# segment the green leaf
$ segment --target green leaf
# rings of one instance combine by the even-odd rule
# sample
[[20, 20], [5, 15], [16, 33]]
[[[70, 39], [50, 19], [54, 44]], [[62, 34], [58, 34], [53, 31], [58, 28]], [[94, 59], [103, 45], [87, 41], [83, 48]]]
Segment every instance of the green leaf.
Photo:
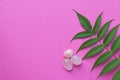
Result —
[[120, 24], [117, 25], [113, 28], [112, 29], [106, 36], [103, 42], [106, 47], [112, 40], [114, 38], [118, 28], [119, 25], [120, 27]]
[[120, 34], [113, 43], [111, 48], [112, 52], [116, 52], [120, 47]]
[[104, 48], [104, 46], [103, 45], [100, 45], [96, 46], [89, 51], [88, 52], [84, 57], [83, 59], [89, 58], [94, 56], [101, 52]]
[[120, 70], [118, 70], [114, 76], [112, 80], [120, 80]]
[[77, 51], [78, 52], [82, 49], [83, 49], [90, 46], [95, 44], [96, 42], [97, 44], [98, 39], [97, 38], [94, 38], [90, 39], [86, 41], [81, 45]]
[[112, 52], [108, 51], [106, 52], [99, 57], [94, 64], [91, 70], [92, 70], [96, 67], [108, 60], [112, 55]]
[[73, 10], [77, 15], [80, 22], [82, 26], [86, 31], [91, 32], [92, 28], [90, 21], [84, 16], [77, 12], [78, 11]]
[[103, 26], [98, 33], [97, 37], [98, 37], [99, 40], [105, 35], [108, 30], [108, 29], [110, 25], [113, 20], [109, 20], [111, 21], [106, 22]]
[[87, 32], [83, 31], [85, 32], [80, 32], [75, 35], [72, 39], [71, 41], [76, 39], [89, 37], [93, 35], [93, 33], [91, 32]]
[[101, 21], [103, 12], [101, 13], [100, 14], [97, 18], [94, 26], [93, 31], [95, 34], [97, 32], [100, 26]]
[[100, 77], [100, 76], [109, 72], [116, 68], [120, 63], [120, 59], [117, 58], [113, 60], [106, 65], [101, 72], [98, 77]]

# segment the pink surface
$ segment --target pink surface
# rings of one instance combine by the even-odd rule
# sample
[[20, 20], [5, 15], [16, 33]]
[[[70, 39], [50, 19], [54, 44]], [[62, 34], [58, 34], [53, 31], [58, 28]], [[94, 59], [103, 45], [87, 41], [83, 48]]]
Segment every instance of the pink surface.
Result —
[[[120, 0], [72, 0], [74, 1], [66, 0], [0, 0], [0, 80], [96, 80], [96, 78], [99, 72], [103, 67], [104, 66], [97, 67], [94, 71], [90, 73], [90, 68], [91, 70], [92, 65], [96, 59], [96, 57], [89, 59], [85, 60], [82, 65], [78, 67], [74, 67], [73, 71], [69, 72], [65, 70], [64, 69], [61, 64], [61, 63], [63, 59], [63, 51], [69, 48], [72, 48], [75, 52], [80, 45], [86, 39], [78, 40], [74, 41], [73, 43], [69, 44], [70, 39], [78, 32], [83, 30], [81, 26], [80, 26], [77, 18], [75, 14], [72, 10], [73, 9], [74, 9], [83, 14], [88, 18], [89, 18], [92, 24], [94, 23], [97, 16], [100, 12], [104, 11], [103, 20], [102, 19], [102, 24], [106, 22], [108, 20], [113, 18], [117, 19], [112, 23], [111, 28], [116, 24], [120, 23]], [[115, 72], [111, 72], [111, 73], [105, 75], [99, 78], [98, 80], [111, 80], [111, 78]], [[88, 48], [79, 52], [79, 56], [83, 57], [84, 55], [90, 48]]]

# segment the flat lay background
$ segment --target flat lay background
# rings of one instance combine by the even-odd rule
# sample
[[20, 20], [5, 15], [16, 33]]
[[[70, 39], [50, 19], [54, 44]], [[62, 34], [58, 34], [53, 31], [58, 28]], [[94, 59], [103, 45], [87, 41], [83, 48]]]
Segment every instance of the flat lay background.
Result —
[[[88, 59], [84, 60], [82, 64], [79, 66], [74, 66], [73, 70], [69, 72], [65, 70], [61, 64], [64, 58], [63, 57], [63, 51], [69, 48], [73, 49], [75, 53], [78, 48], [86, 39], [81, 39], [73, 41], [71, 44], [69, 43], [72, 37], [77, 33], [84, 30], [79, 23], [76, 14], [71, 10], [74, 9], [76, 10], [85, 16], [90, 20], [93, 26], [96, 19], [100, 12], [104, 11], [102, 22], [101, 26], [102, 25], [107, 21], [114, 18], [116, 20], [111, 24], [110, 29], [120, 22], [120, 0], [76, 0], [72, 1], [68, 0], [0, 0], [0, 80], [95, 80], [99, 73], [106, 63], [96, 68], [91, 72], [90, 71], [91, 68], [93, 64], [98, 56]], [[112, 77], [117, 69], [114, 70], [114, 71], [102, 76], [96, 80], [111, 80]], [[87, 51], [91, 49], [91, 47], [85, 49], [80, 51], [78, 54], [81, 58], [85, 55]], [[120, 28], [117, 33], [120, 34]], [[119, 51], [115, 54], [117, 55], [120, 51]], [[110, 59], [110, 60], [114, 59], [114, 57]]]

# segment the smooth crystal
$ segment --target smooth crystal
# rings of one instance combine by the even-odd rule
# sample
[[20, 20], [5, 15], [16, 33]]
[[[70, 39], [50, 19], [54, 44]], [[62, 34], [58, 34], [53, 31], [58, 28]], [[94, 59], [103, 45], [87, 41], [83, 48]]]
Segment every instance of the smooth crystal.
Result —
[[64, 51], [64, 57], [69, 58], [71, 58], [73, 54], [73, 50], [72, 49], [68, 49]]
[[73, 55], [71, 59], [71, 62], [75, 65], [80, 65], [82, 63], [82, 59], [77, 55]]
[[70, 59], [69, 58], [65, 58], [63, 61], [63, 63], [62, 63], [64, 68], [67, 70], [72, 70], [73, 66], [73, 65]]

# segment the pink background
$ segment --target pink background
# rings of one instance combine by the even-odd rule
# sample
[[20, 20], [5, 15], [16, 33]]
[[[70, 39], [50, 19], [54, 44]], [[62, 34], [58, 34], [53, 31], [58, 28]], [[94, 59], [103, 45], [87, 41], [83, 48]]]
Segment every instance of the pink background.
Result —
[[[69, 48], [72, 48], [75, 52], [82, 42], [86, 40], [86, 39], [77, 40], [70, 44], [69, 43], [70, 39], [78, 32], [83, 31], [83, 29], [80, 25], [77, 18], [75, 13], [71, 10], [74, 9], [83, 14], [88, 18], [89, 18], [93, 26], [96, 18], [100, 12], [104, 11], [103, 20], [102, 19], [102, 24], [111, 19], [115, 18], [116, 20], [112, 23], [110, 28], [119, 23], [120, 23], [120, 0], [66, 0], [0, 0], [0, 80], [96, 80], [96, 78], [98, 74], [105, 64], [96, 68], [90, 74], [90, 70], [92, 66], [92, 65], [98, 56], [93, 58], [87, 59], [83, 61], [83, 64], [78, 67], [74, 67], [73, 71], [69, 72], [65, 70], [64, 69], [61, 64], [61, 63], [63, 59], [63, 51]], [[99, 78], [98, 80], [111, 80], [112, 77], [115, 72], [116, 71], [109, 73]], [[88, 48], [79, 52], [79, 56], [83, 57], [85, 54], [90, 48]]]

